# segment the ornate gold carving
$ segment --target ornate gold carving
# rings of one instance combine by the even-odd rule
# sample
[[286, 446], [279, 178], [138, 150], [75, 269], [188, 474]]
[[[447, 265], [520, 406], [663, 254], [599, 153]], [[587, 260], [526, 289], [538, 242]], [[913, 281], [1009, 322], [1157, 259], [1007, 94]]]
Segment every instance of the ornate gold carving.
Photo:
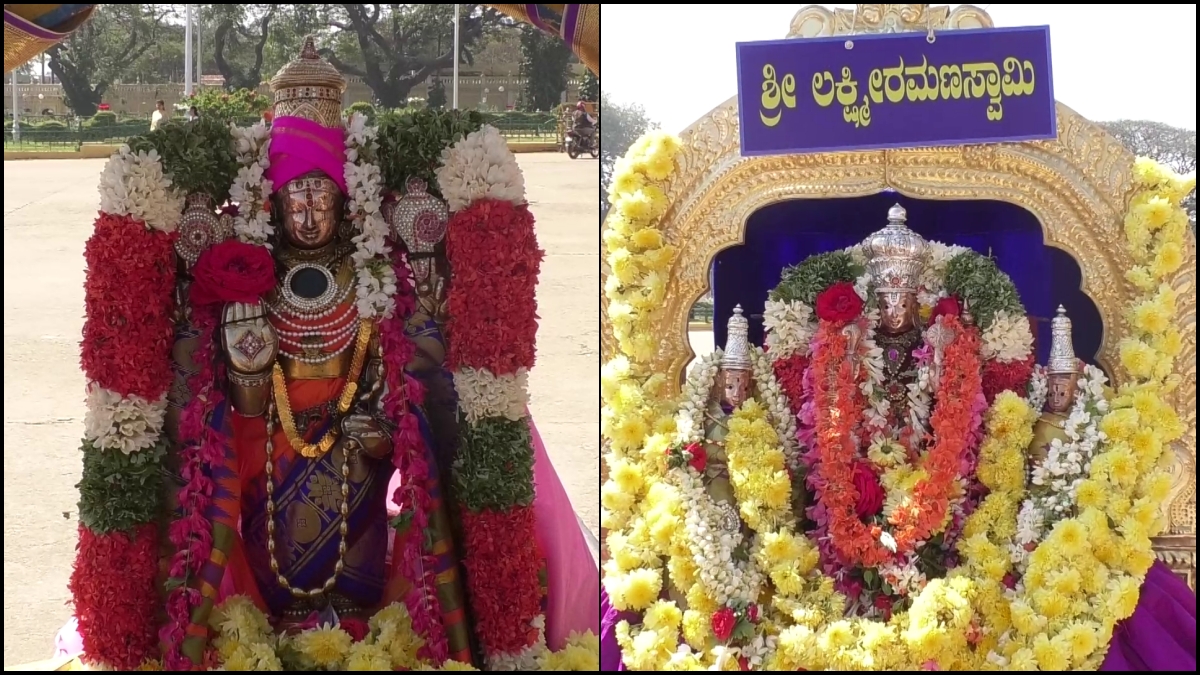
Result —
[[972, 5], [960, 5], [950, 12], [949, 6], [932, 6], [920, 4], [858, 4], [854, 10], [842, 8], [831, 10], [819, 5], [809, 5], [798, 11], [791, 23], [787, 38], [803, 38], [878, 33], [889, 33], [957, 29], [986, 28], [994, 27], [991, 18], [982, 10]]
[[[795, 199], [866, 196], [890, 188], [913, 197], [942, 200], [989, 199], [1015, 204], [1034, 214], [1041, 223], [1046, 244], [1063, 249], [1081, 265], [1084, 292], [1095, 302], [1105, 326], [1098, 360], [1118, 385], [1124, 378], [1117, 352], [1117, 339], [1128, 332], [1124, 311], [1135, 290], [1123, 278], [1132, 263], [1124, 242], [1122, 224], [1130, 196], [1133, 156], [1105, 131], [1060, 103], [1057, 107], [1058, 139], [1021, 143], [829, 153], [744, 158], [740, 155], [736, 96], [714, 109], [684, 132], [676, 172], [665, 187], [670, 205], [660, 225], [667, 241], [680, 250], [669, 276], [668, 297], [653, 339], [660, 347], [652, 368], [668, 375], [677, 388], [693, 355], [687, 337], [687, 317], [693, 304], [707, 288], [712, 259], [720, 251], [743, 241], [746, 218], [765, 205]], [[1174, 447], [1177, 457], [1174, 487], [1166, 508], [1170, 532], [1194, 536], [1196, 507], [1196, 351], [1195, 238], [1190, 239], [1183, 266], [1172, 283], [1178, 288], [1191, 287], [1179, 297], [1177, 324], [1185, 346], [1175, 365], [1181, 380], [1172, 401], [1186, 423], [1187, 433]], [[989, 17], [977, 8], [963, 6], [946, 16], [946, 26], [992, 25]], [[602, 345], [606, 357], [617, 352], [607, 317], [607, 300], [602, 298]], [[881, 21], [893, 15], [915, 30], [927, 27], [905, 17], [937, 17], [894, 9], [879, 9]], [[831, 32], [836, 13], [806, 7], [793, 22], [793, 32], [802, 25], [828, 13]], [[920, 5], [859, 7], [926, 7]]]
[[1194, 534], [1189, 536], [1170, 536], [1155, 538], [1154, 543], [1156, 557], [1167, 565], [1172, 571], [1186, 582], [1192, 590], [1196, 591], [1196, 542]]

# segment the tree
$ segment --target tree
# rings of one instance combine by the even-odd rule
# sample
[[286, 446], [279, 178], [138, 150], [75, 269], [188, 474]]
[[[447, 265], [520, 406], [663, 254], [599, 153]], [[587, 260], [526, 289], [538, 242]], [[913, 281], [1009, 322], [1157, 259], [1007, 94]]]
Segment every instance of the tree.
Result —
[[572, 54], [569, 48], [559, 37], [546, 33], [532, 26], [522, 24], [521, 29], [522, 64], [521, 69], [525, 82], [523, 101], [525, 109], [531, 111], [549, 111], [558, 106], [567, 85], [568, 67]]
[[66, 40], [47, 49], [50, 69], [61, 82], [67, 104], [78, 116], [92, 116], [108, 87], [130, 68], [139, 58], [155, 44], [163, 20], [173, 12], [170, 5], [111, 4], [98, 6], [92, 18], [77, 30]]
[[602, 219], [609, 208], [608, 192], [615, 163], [639, 137], [657, 125], [648, 119], [643, 107], [635, 104], [625, 105], [610, 102], [605, 94], [601, 92], [601, 177], [600, 194]]
[[224, 77], [224, 86], [227, 91], [257, 88], [263, 80], [264, 51], [270, 35], [270, 24], [276, 16], [277, 6], [273, 5], [262, 8], [250, 5], [228, 4], [212, 6], [215, 15], [214, 46], [215, 62], [218, 72]]
[[587, 101], [593, 102], [597, 101], [599, 97], [600, 85], [598, 77], [588, 69], [585, 73], [580, 90], [580, 94], [581, 98]]
[[[361, 77], [384, 108], [405, 107], [411, 89], [441, 68], [450, 67], [454, 64], [453, 41], [453, 10], [451, 5], [440, 4], [392, 5], [326, 5], [325, 24], [339, 29], [338, 47], [321, 49], [321, 54], [343, 73]], [[468, 3], [460, 11], [460, 40], [463, 60], [470, 64], [472, 57], [471, 46], [482, 37], [485, 27], [499, 24], [502, 15], [494, 9]], [[350, 42], [356, 43], [358, 50], [351, 55], [346, 53]]]
[[[1099, 123], [1103, 127], [1135, 155], [1149, 157], [1171, 168], [1178, 173], [1185, 174], [1196, 170], [1196, 132], [1149, 120], [1119, 120], [1117, 121]], [[1194, 190], [1182, 203], [1188, 212], [1194, 230], [1196, 221]]]

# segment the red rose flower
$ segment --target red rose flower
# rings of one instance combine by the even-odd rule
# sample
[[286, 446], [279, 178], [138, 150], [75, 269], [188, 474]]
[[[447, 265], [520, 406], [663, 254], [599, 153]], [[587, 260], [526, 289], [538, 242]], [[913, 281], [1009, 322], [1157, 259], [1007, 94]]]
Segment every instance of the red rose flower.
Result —
[[190, 300], [195, 306], [231, 302], [251, 303], [259, 301], [262, 296], [274, 287], [274, 262], [266, 248], [233, 240], [228, 240], [209, 249], [202, 254], [192, 270], [194, 280], [190, 288]]
[[961, 313], [961, 304], [955, 295], [939, 299], [933, 308], [929, 320], [931, 324], [940, 316], [953, 316], [958, 317]]
[[881, 610], [884, 616], [885, 620], [891, 617], [893, 601], [890, 596], [883, 594], [878, 594], [873, 600], [873, 604], [875, 608]]
[[816, 297], [816, 312], [820, 320], [842, 323], [851, 321], [859, 316], [863, 308], [863, 302], [854, 289], [853, 283], [845, 282], [840, 282], [831, 286]]
[[732, 633], [736, 624], [736, 618], [732, 609], [728, 607], [723, 607], [712, 615], [711, 620], [711, 626], [715, 636], [722, 641], [728, 640]]
[[759, 609], [756, 604], [750, 604], [747, 609], [747, 617], [750, 622], [755, 623], [759, 620]]
[[362, 640], [370, 633], [370, 628], [367, 622], [361, 619], [352, 617], [346, 617], [339, 620], [339, 626], [349, 634], [356, 643]]
[[688, 464], [699, 473], [704, 473], [707, 461], [707, 453], [703, 446], [699, 443], [693, 443], [688, 445], [684, 450], [692, 456]]
[[855, 508], [857, 514], [860, 518], [865, 519], [878, 514], [882, 508], [884, 500], [884, 492], [876, 475], [866, 463], [861, 461], [855, 463], [852, 479], [854, 485], [858, 492], [858, 497]]
[[1016, 582], [1017, 581], [1015, 575], [1011, 572], [1007, 572], [1004, 576], [1002, 580], [1003, 585], [1010, 590], [1015, 588]]

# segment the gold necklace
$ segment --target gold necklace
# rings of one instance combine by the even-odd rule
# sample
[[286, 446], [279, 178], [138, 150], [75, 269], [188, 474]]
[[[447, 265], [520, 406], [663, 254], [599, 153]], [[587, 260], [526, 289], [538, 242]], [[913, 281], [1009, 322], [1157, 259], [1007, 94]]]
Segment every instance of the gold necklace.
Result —
[[[288, 397], [285, 378], [281, 367], [277, 361], [273, 368], [274, 401], [278, 408], [279, 418], [290, 444], [297, 453], [311, 459], [320, 457], [331, 449], [337, 438], [337, 419], [317, 443], [306, 443], [297, 429]], [[359, 328], [354, 352], [349, 372], [338, 402], [337, 414], [344, 414], [350, 410], [358, 387], [357, 381], [363, 367], [373, 328], [373, 320], [363, 320]]]
[[338, 549], [338, 556], [333, 573], [320, 588], [306, 589], [294, 588], [282, 573], [275, 554], [275, 517], [276, 507], [273, 497], [274, 490], [273, 479], [273, 422], [274, 414], [273, 405], [269, 405], [267, 412], [266, 462], [265, 467], [268, 520], [267, 524], [268, 538], [268, 549], [270, 565], [279, 585], [297, 598], [313, 598], [324, 594], [332, 590], [338, 577], [344, 568], [344, 560], [347, 548], [348, 520], [349, 475], [351, 442], [347, 440], [343, 445], [343, 458], [341, 491], [342, 499], [339, 511], [340, 522], [339, 527], [340, 539]]

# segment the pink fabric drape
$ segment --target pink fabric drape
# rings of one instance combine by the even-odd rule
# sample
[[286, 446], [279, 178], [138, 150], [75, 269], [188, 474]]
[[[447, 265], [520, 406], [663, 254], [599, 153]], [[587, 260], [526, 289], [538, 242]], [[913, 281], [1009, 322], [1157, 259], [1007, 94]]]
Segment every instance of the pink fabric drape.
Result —
[[272, 182], [273, 190], [277, 190], [287, 182], [314, 170], [321, 170], [337, 183], [343, 194], [348, 189], [345, 180], [345, 148], [343, 130], [339, 128], [329, 128], [307, 119], [295, 117], [276, 117], [271, 125], [269, 153], [270, 165], [265, 174]]

